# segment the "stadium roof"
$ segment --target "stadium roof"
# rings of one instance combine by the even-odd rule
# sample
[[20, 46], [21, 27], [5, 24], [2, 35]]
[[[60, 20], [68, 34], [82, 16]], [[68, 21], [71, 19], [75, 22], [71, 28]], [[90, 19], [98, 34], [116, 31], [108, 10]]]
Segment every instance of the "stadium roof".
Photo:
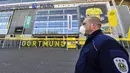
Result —
[[0, 0], [0, 4], [4, 4], [17, 3], [30, 2], [45, 1], [48, 1], [46, 2], [51, 1], [52, 2], [53, 1], [57, 2], [58, 1], [88, 1], [86, 2], [95, 1], [109, 1], [107, 0]]
[[[26, 1], [28, 5], [28, 3], [37, 2], [60, 2], [61, 3], [63, 1], [64, 2], [65, 1], [69, 2], [67, 1], [78, 2], [96, 2], [94, 1], [98, 2], [97, 1], [99, 2], [110, 1], [112, 0], [4, 0], [0, 0], [0, 5], [1, 5], [5, 4], [3, 5], [9, 4], [13, 4], [22, 3], [26, 3]], [[130, 0], [123, 0], [122, 6], [123, 5], [127, 5], [130, 9]], [[115, 0], [117, 5], [120, 4], [121, 0]]]

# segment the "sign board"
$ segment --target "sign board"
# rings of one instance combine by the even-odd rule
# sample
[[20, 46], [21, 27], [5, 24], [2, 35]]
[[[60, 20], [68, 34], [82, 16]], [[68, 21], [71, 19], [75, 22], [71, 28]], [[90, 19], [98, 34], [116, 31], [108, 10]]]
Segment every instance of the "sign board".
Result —
[[26, 16], [24, 27], [25, 28], [30, 28], [30, 24], [32, 19], [32, 16]]
[[0, 10], [9, 10], [22, 9], [28, 9], [32, 8], [33, 9], [40, 8], [44, 9], [49, 8], [54, 8], [54, 4], [50, 3], [44, 3], [40, 4], [35, 3], [31, 4], [24, 4], [12, 5], [0, 6]]
[[72, 30], [72, 15], [69, 15], [68, 13], [67, 17], [68, 29], [68, 30]]
[[40, 8], [46, 9], [47, 8], [54, 8], [54, 4], [40, 4]]
[[17, 34], [21, 34], [25, 31], [24, 30], [23, 26], [18, 26], [16, 27], [15, 28], [15, 32], [13, 33]]
[[108, 23], [108, 19], [107, 15], [108, 9], [106, 4], [84, 4], [79, 6], [80, 12], [80, 22], [82, 23], [84, 19], [88, 16], [95, 16], [100, 18], [102, 23], [103, 24], [104, 24]]
[[110, 10], [112, 11], [108, 11], [108, 17], [109, 23], [111, 27], [116, 27], [118, 24], [117, 23], [116, 10]]

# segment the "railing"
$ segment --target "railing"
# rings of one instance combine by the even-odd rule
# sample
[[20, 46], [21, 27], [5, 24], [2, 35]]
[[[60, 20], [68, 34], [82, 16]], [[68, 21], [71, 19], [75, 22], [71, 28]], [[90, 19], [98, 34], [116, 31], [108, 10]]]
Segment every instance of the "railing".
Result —
[[[74, 49], [78, 47], [79, 50], [79, 46], [83, 45], [86, 39], [84, 38], [0, 38], [0, 48], [18, 48], [16, 49], [20, 48], [18, 49], [26, 47], [27, 48], [36, 47], [37, 48], [41, 47], [46, 48], [46, 47], [55, 48], [65, 48], [69, 49], [70, 48], [74, 48]], [[117, 41], [120, 41], [121, 45], [123, 40], [123, 43], [125, 41], [130, 42], [130, 38], [116, 38]], [[125, 44], [124, 48], [126, 46]]]

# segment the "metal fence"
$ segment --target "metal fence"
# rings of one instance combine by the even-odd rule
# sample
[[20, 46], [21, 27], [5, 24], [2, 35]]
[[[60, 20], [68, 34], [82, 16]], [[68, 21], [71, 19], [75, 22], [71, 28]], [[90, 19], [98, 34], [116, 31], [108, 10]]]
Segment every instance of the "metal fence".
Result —
[[[77, 38], [78, 39], [74, 38], [4, 38], [0, 39], [0, 48], [14, 48], [18, 49], [23, 48], [29, 48], [33, 47], [38, 48], [42, 47], [45, 48], [68, 48], [66, 49], [71, 48], [76, 48], [74, 49], [79, 48], [77, 49], [81, 48], [81, 46], [85, 43], [85, 39], [81, 39]], [[130, 38], [118, 38], [115, 40], [118, 40], [120, 44], [121, 44], [125, 47], [128, 48], [130, 43], [129, 44], [123, 43], [126, 42], [130, 41]]]

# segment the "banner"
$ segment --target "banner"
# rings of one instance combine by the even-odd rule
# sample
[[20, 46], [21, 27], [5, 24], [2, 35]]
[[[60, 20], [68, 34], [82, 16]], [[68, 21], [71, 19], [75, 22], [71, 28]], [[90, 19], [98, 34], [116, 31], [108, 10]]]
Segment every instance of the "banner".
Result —
[[25, 28], [30, 28], [30, 24], [32, 19], [32, 16], [26, 16], [24, 27]]
[[86, 18], [88, 16], [96, 16], [100, 18], [102, 22], [102, 24], [108, 23], [107, 10], [108, 12], [106, 4], [84, 4], [86, 5], [81, 5], [79, 6], [80, 12], [81, 24], [83, 22], [84, 18]]
[[67, 15], [68, 29], [71, 30], [72, 30], [72, 15]]
[[117, 23], [116, 10], [110, 10], [112, 11], [108, 11], [108, 17], [109, 23], [111, 27], [116, 27], [118, 24]]
[[80, 23], [82, 23], [84, 19], [88, 16], [95, 16], [99, 18], [100, 18], [100, 19], [102, 23], [102, 28], [101, 28], [105, 34], [110, 34], [111, 31], [109, 30], [110, 28], [110, 26], [108, 22], [108, 16], [107, 12], [108, 12], [107, 4], [86, 4], [84, 5], [80, 5], [79, 7], [80, 11], [79, 9], [80, 13]]

